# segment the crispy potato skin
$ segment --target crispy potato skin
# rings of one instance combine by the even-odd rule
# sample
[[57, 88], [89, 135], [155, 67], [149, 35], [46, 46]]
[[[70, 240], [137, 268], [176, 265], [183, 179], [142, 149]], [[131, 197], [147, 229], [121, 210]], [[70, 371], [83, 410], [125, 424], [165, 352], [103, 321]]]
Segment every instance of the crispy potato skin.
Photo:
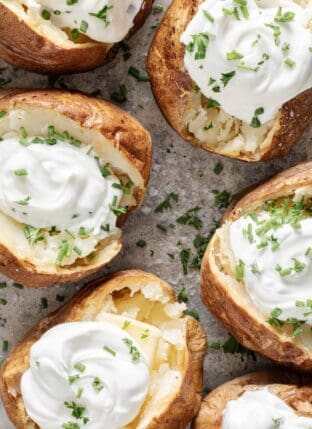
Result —
[[[220, 271], [215, 260], [215, 254], [218, 248], [216, 235], [214, 235], [208, 246], [203, 260], [201, 272], [201, 293], [204, 304], [223, 324], [240, 343], [249, 348], [278, 363], [292, 367], [300, 371], [312, 371], [312, 351], [296, 342], [289, 337], [280, 333], [277, 329], [272, 328], [264, 319], [256, 318], [250, 309], [244, 307], [241, 303], [234, 300], [229, 286], [221, 280]], [[312, 184], [312, 161], [298, 165], [280, 173], [249, 192], [238, 201], [231, 206], [225, 214], [222, 221], [233, 221], [246, 213], [258, 209], [266, 200], [283, 196], [291, 195], [296, 188]]]
[[[208, 149], [188, 131], [184, 120], [185, 112], [190, 108], [192, 96], [195, 86], [184, 67], [184, 59], [185, 47], [181, 44], [180, 39], [187, 26], [196, 13], [203, 0], [173, 0], [161, 23], [151, 46], [147, 62], [147, 68], [153, 93], [162, 112], [169, 123], [183, 139], [195, 146], [213, 152], [232, 157], [234, 156], [219, 152], [217, 147]], [[273, 127], [275, 131], [269, 145], [263, 150], [256, 153], [246, 152], [234, 157], [235, 158], [250, 162], [276, 158], [287, 154], [290, 149], [302, 134], [304, 130], [312, 121], [312, 88], [302, 93], [282, 106], [279, 112]]]
[[222, 429], [222, 415], [228, 401], [237, 399], [246, 391], [254, 388], [267, 386], [271, 392], [279, 397], [286, 402], [286, 404], [293, 408], [297, 414], [307, 417], [312, 417], [312, 379], [308, 377], [286, 372], [282, 370], [277, 369], [270, 371], [261, 371], [253, 373], [237, 378], [222, 385], [207, 395], [203, 401], [199, 412], [193, 424], [192, 429]]
[[[71, 48], [63, 47], [54, 43], [36, 32], [24, 22], [19, 19], [13, 12], [0, 2], [0, 57], [8, 63], [14, 66], [30, 71], [40, 73], [64, 74], [85, 72], [96, 68], [102, 65], [108, 60], [114, 57], [114, 48], [111, 53], [111, 45], [90, 41], [86, 43], [77, 43]], [[154, 0], [146, 0], [143, 4], [142, 8], [135, 18], [133, 27], [127, 37], [131, 37], [144, 23], [151, 11], [152, 5]]]
[[[116, 291], [140, 281], [146, 284], [152, 281], [160, 281], [162, 286], [174, 299], [175, 293], [169, 284], [154, 275], [137, 270], [130, 270], [116, 273], [104, 280], [93, 283], [83, 288], [65, 305], [35, 325], [25, 337], [17, 344], [1, 367], [0, 378], [0, 392], [9, 417], [17, 429], [26, 429], [26, 414], [21, 395], [13, 396], [12, 389], [15, 385], [18, 390], [22, 374], [29, 368], [29, 351], [33, 344], [48, 330], [57, 324], [82, 320], [86, 310], [90, 305], [96, 309], [101, 308], [104, 297], [113, 291]], [[187, 316], [186, 332], [185, 333], [187, 348], [184, 376], [181, 388], [174, 399], [168, 405], [165, 411], [152, 421], [146, 429], [184, 429], [188, 422], [192, 419], [199, 409], [201, 401], [202, 381], [203, 361], [206, 351], [206, 335], [201, 325], [194, 319]]]
[[[110, 103], [90, 97], [77, 92], [73, 93], [54, 90], [0, 90], [0, 110], [4, 110], [21, 107], [25, 109], [29, 108], [48, 109], [55, 111], [76, 122], [83, 128], [98, 131], [106, 138], [114, 142], [114, 146], [125, 156], [140, 174], [145, 187], [137, 191], [136, 197], [138, 206], [142, 203], [149, 178], [152, 159], [152, 144], [150, 135], [135, 118]], [[51, 286], [57, 284], [78, 281], [94, 273], [109, 262], [108, 260], [103, 264], [90, 264], [90, 267], [78, 267], [68, 272], [60, 267], [54, 274], [38, 272], [35, 266], [25, 261], [16, 258], [7, 248], [0, 244], [0, 271], [17, 282], [29, 287], [38, 287]], [[123, 216], [119, 221], [119, 227], [123, 224], [127, 216]], [[121, 243], [115, 249], [116, 256], [121, 249]]]

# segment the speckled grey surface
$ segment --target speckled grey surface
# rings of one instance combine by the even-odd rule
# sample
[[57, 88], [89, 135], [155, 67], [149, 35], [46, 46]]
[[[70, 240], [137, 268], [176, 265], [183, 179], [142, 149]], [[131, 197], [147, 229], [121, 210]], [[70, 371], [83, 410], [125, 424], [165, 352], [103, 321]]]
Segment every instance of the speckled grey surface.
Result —
[[[193, 248], [193, 240], [198, 232], [191, 226], [177, 225], [176, 218], [187, 210], [196, 206], [201, 207], [199, 215], [205, 225], [199, 234], [206, 235], [214, 224], [214, 220], [220, 218], [220, 211], [214, 205], [214, 196], [210, 190], [228, 191], [233, 195], [248, 186], [300, 161], [312, 159], [312, 134], [307, 131], [287, 157], [279, 160], [254, 164], [248, 164], [219, 157], [194, 148], [181, 140], [167, 124], [153, 99], [148, 83], [140, 83], [128, 74], [128, 67], [134, 66], [143, 71], [145, 58], [154, 32], [152, 25], [161, 18], [161, 14], [153, 14], [148, 20], [145, 26], [130, 42], [132, 57], [127, 61], [123, 60], [122, 53], [110, 64], [90, 73], [64, 77], [59, 80], [55, 87], [65, 84], [68, 88], [81, 90], [91, 94], [100, 88], [102, 97], [108, 99], [111, 93], [124, 83], [128, 89], [128, 100], [122, 107], [137, 117], [152, 134], [154, 146], [154, 160], [150, 183], [143, 206], [129, 218], [124, 228], [123, 242], [125, 247], [121, 253], [98, 277], [108, 272], [129, 268], [139, 268], [153, 273], [167, 280], [177, 289], [185, 287], [189, 297], [189, 309], [196, 308], [205, 327], [210, 341], [225, 342], [229, 335], [224, 329], [208, 312], [202, 304], [199, 295], [199, 272], [191, 269], [187, 275], [183, 274], [179, 254], [182, 248]], [[0, 275], [0, 282], [7, 281], [8, 287], [0, 290], [0, 298], [7, 300], [7, 305], [0, 305], [0, 346], [3, 339], [9, 341], [9, 350], [34, 323], [61, 304], [56, 300], [56, 295], [65, 295], [68, 299], [81, 285], [48, 288], [39, 290], [17, 289], [4, 277]], [[207, 353], [205, 368], [205, 387], [211, 389], [225, 381], [249, 371], [269, 365], [264, 359], [240, 354], [226, 354], [222, 351], [211, 351]], [[48, 77], [28, 73], [8, 67], [0, 77], [13, 79], [6, 87], [48, 87]], [[179, 193], [179, 203], [173, 203], [173, 208], [161, 214], [154, 213], [154, 208], [171, 192]], [[0, 429], [11, 429], [12, 425], [8, 421], [0, 403]], [[217, 162], [222, 162], [224, 169], [218, 177], [213, 171]], [[165, 233], [156, 228], [156, 224], [174, 225]], [[48, 309], [42, 309], [41, 298], [48, 298]], [[147, 242], [146, 247], [140, 248], [136, 244], [141, 238]], [[0, 358], [5, 357], [0, 348]], [[169, 4], [169, 0], [157, 3]], [[0, 67], [6, 65], [0, 62]]]

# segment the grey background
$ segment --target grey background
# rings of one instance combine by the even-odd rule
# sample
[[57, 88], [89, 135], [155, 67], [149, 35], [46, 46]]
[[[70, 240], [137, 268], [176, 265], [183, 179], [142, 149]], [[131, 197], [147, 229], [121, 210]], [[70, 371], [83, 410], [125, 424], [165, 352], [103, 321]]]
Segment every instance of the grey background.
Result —
[[[128, 91], [128, 100], [122, 107], [136, 116], [151, 133], [154, 145], [154, 159], [150, 183], [143, 206], [130, 217], [124, 227], [123, 241], [124, 245], [123, 251], [104, 271], [97, 273], [96, 277], [100, 277], [106, 272], [113, 272], [121, 269], [138, 268], [151, 272], [165, 279], [177, 289], [185, 287], [189, 297], [189, 309], [196, 308], [200, 315], [200, 319], [206, 329], [209, 341], [225, 342], [229, 335], [224, 329], [208, 312], [201, 303], [199, 292], [199, 272], [193, 269], [185, 277], [178, 254], [182, 248], [193, 248], [192, 242], [198, 232], [191, 226], [178, 225], [175, 219], [189, 209], [199, 205], [203, 209], [198, 213], [204, 224], [201, 234], [205, 236], [214, 224], [214, 219], [218, 219], [221, 213], [214, 205], [214, 196], [210, 190], [228, 191], [233, 195], [248, 186], [298, 162], [312, 159], [312, 134], [307, 131], [286, 158], [278, 160], [249, 164], [220, 157], [192, 147], [180, 139], [168, 125], [159, 110], [154, 100], [148, 83], [138, 82], [128, 74], [128, 67], [133, 66], [143, 72], [146, 55], [155, 31], [152, 26], [161, 19], [162, 13], [153, 13], [144, 26], [130, 41], [132, 57], [124, 62], [121, 51], [112, 63], [89, 73], [63, 77], [56, 82], [56, 87], [64, 86], [90, 93], [100, 89], [102, 98], [109, 99], [111, 93], [118, 89], [120, 84], [126, 84]], [[61, 305], [56, 299], [57, 294], [70, 298], [82, 284], [59, 287], [45, 288], [40, 290], [16, 289], [8, 279], [0, 275], [0, 282], [7, 281], [8, 287], [0, 290], [0, 297], [7, 300], [9, 304], [0, 306], [0, 359], [6, 356], [1, 351], [2, 340], [9, 340], [9, 350], [34, 323]], [[259, 356], [254, 357], [243, 354], [226, 354], [222, 351], [208, 350], [205, 365], [205, 389], [211, 389], [229, 379], [255, 369], [271, 365]], [[0, 62], [0, 67], [6, 67], [0, 77], [13, 79], [4, 87], [49, 87], [47, 77], [16, 70]], [[158, 215], [153, 209], [171, 192], [179, 193], [179, 204], [173, 203], [173, 209]], [[13, 427], [7, 419], [0, 402], [0, 429], [9, 429]], [[155, 226], [160, 223], [168, 225], [173, 224], [175, 228], [169, 227], [166, 235]], [[213, 171], [217, 162], [222, 162], [224, 170], [218, 177]], [[141, 238], [147, 242], [146, 248], [140, 248], [136, 244]], [[48, 309], [42, 309], [41, 298], [48, 298]], [[157, 3], [168, 5], [169, 0], [164, 0]], [[169, 257], [168, 253], [175, 255], [174, 261]], [[177, 246], [178, 241], [182, 242], [183, 246]]]

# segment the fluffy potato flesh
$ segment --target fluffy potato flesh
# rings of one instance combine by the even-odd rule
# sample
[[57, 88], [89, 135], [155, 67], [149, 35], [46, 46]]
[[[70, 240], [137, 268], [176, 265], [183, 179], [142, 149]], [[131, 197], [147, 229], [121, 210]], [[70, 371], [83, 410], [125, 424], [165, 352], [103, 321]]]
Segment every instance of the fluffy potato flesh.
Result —
[[[151, 333], [154, 327], [161, 332], [158, 341], [150, 347], [154, 354], [148, 394], [139, 414], [134, 421], [127, 425], [124, 429], [149, 429], [178, 427], [182, 429], [197, 411], [200, 400], [202, 368], [206, 345], [205, 333], [197, 321], [184, 315], [185, 305], [176, 302], [172, 289], [164, 282], [152, 275], [137, 271], [117, 273], [108, 281], [98, 288], [85, 289], [60, 311], [43, 321], [18, 345], [2, 368], [2, 393], [8, 414], [17, 428], [37, 429], [36, 425], [27, 417], [20, 392], [20, 380], [23, 372], [27, 370], [29, 363], [29, 351], [33, 343], [48, 329], [57, 324], [75, 321], [110, 321], [119, 316], [127, 320], [135, 320], [151, 326]], [[129, 335], [131, 335], [131, 325], [129, 325]]]
[[1, 3], [10, 10], [30, 27], [37, 33], [46, 38], [50, 41], [58, 45], [62, 45], [67, 48], [75, 46], [75, 42], [71, 40], [66, 32], [56, 27], [50, 20], [46, 20], [41, 16], [36, 15], [32, 13], [30, 8], [28, 8], [27, 4], [28, 2], [24, 0], [2, 0]]

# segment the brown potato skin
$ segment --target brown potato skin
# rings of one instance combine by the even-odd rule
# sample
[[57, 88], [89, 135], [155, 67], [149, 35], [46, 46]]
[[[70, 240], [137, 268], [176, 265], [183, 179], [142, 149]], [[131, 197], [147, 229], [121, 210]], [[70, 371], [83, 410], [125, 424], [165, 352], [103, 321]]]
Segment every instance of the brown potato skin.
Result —
[[[263, 319], [256, 318], [250, 309], [244, 307], [241, 303], [234, 300], [228, 285], [222, 281], [219, 275], [220, 271], [215, 263], [214, 256], [217, 240], [215, 234], [209, 244], [203, 259], [201, 271], [201, 296], [205, 305], [222, 323], [241, 344], [280, 364], [289, 366], [300, 371], [312, 371], [312, 351], [305, 347], [295, 342], [288, 336], [282, 334], [278, 329], [274, 328]], [[223, 217], [222, 222], [235, 220], [246, 213], [261, 207], [262, 203], [268, 199], [291, 195], [294, 189], [312, 184], [312, 161], [298, 165], [280, 173], [249, 192], [227, 210]]]
[[[30, 71], [45, 74], [49, 73], [54, 74], [61, 74], [82, 73], [96, 68], [102, 65], [114, 56], [114, 51], [111, 52], [111, 45], [91, 41], [84, 43], [77, 43], [75, 47], [71, 48], [65, 48], [55, 44], [51, 41], [37, 33], [24, 22], [20, 20], [16, 15], [0, 2], [0, 57], [8, 63], [16, 67]], [[151, 11], [154, 0], [146, 0], [143, 4], [141, 9], [134, 20], [134, 25], [127, 37], [131, 37], [144, 23]]]
[[222, 415], [228, 401], [237, 399], [247, 390], [258, 387], [268, 387], [271, 392], [287, 403], [299, 416], [312, 417], [312, 382], [311, 377], [303, 376], [278, 369], [275, 370], [254, 372], [234, 379], [220, 386], [207, 395], [203, 401], [199, 412], [192, 425], [192, 429], [222, 429]]
[[[113, 105], [105, 101], [96, 99], [77, 92], [69, 92], [58, 90], [13, 90], [0, 90], [0, 111], [20, 107], [50, 109], [59, 113], [78, 123], [82, 128], [96, 130], [114, 142], [114, 146], [125, 155], [142, 176], [145, 188], [140, 190], [136, 193], [137, 207], [142, 203], [149, 178], [152, 159], [152, 144], [150, 135], [135, 118]], [[78, 281], [94, 273], [109, 262], [101, 265], [91, 263], [89, 268], [80, 269], [81, 267], [74, 269], [69, 273], [65, 273], [63, 269], [59, 267], [54, 274], [38, 272], [35, 266], [25, 261], [16, 258], [7, 248], [0, 244], [0, 271], [17, 282], [29, 287], [42, 287], [65, 283]], [[127, 216], [123, 216], [119, 221], [119, 227], [123, 224]], [[117, 254], [122, 249], [120, 244]]]
[[[162, 285], [174, 299], [175, 293], [170, 285], [152, 274], [137, 270], [129, 270], [116, 273], [103, 280], [94, 282], [83, 288], [67, 303], [61, 308], [42, 320], [30, 330], [28, 334], [18, 343], [1, 366], [0, 375], [0, 391], [8, 416], [17, 429], [26, 429], [26, 417], [25, 410], [21, 396], [15, 397], [11, 392], [12, 386], [19, 387], [21, 376], [29, 368], [29, 352], [32, 345], [48, 330], [57, 324], [82, 320], [87, 307], [101, 308], [103, 298], [111, 292], [143, 280], [146, 284], [152, 281], [160, 281]], [[187, 424], [195, 415], [200, 407], [201, 399], [203, 362], [207, 347], [205, 330], [193, 317], [186, 316], [187, 320], [186, 330], [187, 352], [184, 375], [181, 389], [176, 396], [168, 405], [167, 409], [150, 423], [146, 429], [184, 429]]]
[[250, 162], [271, 159], [286, 155], [291, 148], [301, 135], [306, 127], [312, 122], [312, 89], [305, 91], [283, 105], [279, 111], [278, 115], [273, 127], [275, 132], [269, 145], [263, 150], [256, 153], [248, 152], [242, 153], [236, 156], [219, 152], [217, 148], [207, 148], [186, 129], [184, 121], [184, 116], [190, 105], [195, 85], [184, 68], [184, 57], [185, 49], [180, 39], [188, 24], [194, 16], [203, 0], [173, 0], [162, 21], [152, 43], [147, 60], [147, 68], [154, 97], [166, 119], [179, 135], [190, 144], [208, 151]]

